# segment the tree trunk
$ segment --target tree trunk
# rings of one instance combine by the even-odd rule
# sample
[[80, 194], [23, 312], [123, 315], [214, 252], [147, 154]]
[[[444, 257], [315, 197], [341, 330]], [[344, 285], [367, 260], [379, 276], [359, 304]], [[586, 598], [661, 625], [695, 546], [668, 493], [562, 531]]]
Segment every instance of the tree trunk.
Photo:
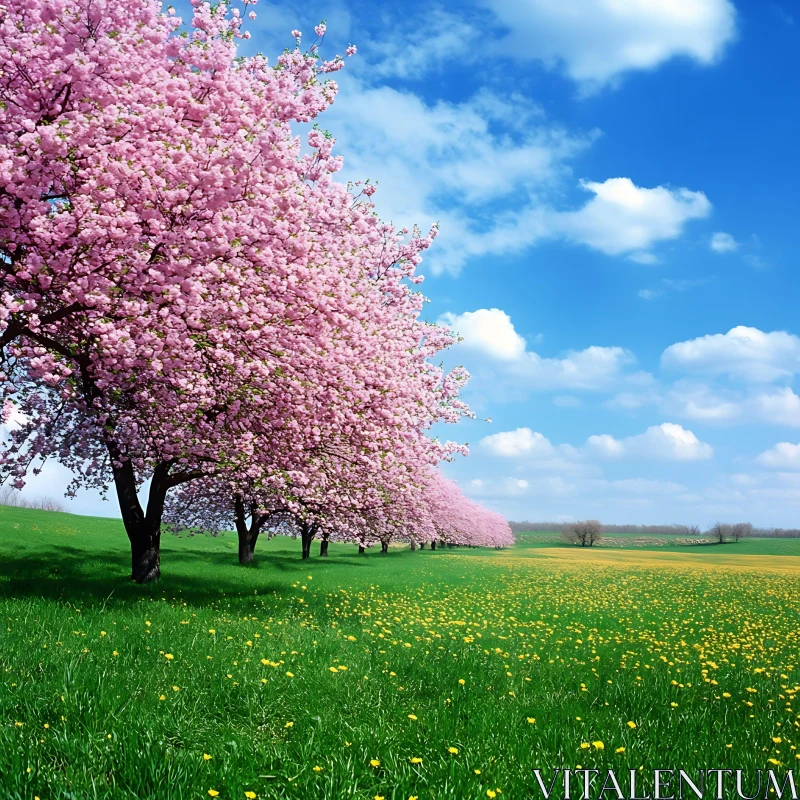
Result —
[[382, 540], [381, 545], [381, 553], [384, 554], [388, 553], [388, 542]]
[[430, 548], [433, 552], [433, 550], [436, 550], [436, 541], [434, 540], [432, 541], [431, 542]]
[[316, 530], [316, 526], [309, 523], [305, 522], [301, 524], [302, 558], [302, 559], [306, 559], [310, 557], [310, 552], [311, 544], [315, 536]]
[[420, 549], [423, 550], [425, 549], [425, 543], [426, 542], [422, 541], [419, 546], [420, 546]]
[[144, 521], [132, 531], [127, 527], [131, 548], [131, 577], [136, 582], [142, 584], [160, 579], [160, 538], [161, 534], [160, 527], [153, 528]]
[[238, 538], [238, 559], [240, 564], [251, 563], [254, 559], [254, 552], [260, 528], [256, 518], [255, 509], [252, 510], [250, 526], [247, 525], [245, 505], [242, 495], [236, 494], [234, 498], [234, 515]]
[[155, 468], [151, 481], [146, 514], [138, 500], [136, 479], [132, 464], [128, 459], [122, 462], [116, 448], [108, 447], [114, 464], [120, 464], [112, 467], [122, 519], [131, 545], [131, 578], [141, 584], [160, 579], [160, 543], [161, 531], [160, 527], [168, 484], [169, 463], [161, 463]]
[[329, 541], [327, 537], [323, 535], [323, 537], [320, 541], [320, 551], [319, 553], [320, 557], [328, 557], [328, 545]]
[[411, 538], [410, 543], [410, 548], [412, 552], [416, 550], [417, 548], [417, 544], [415, 540]]
[[360, 554], [364, 554], [365, 552], [365, 548], [363, 545], [359, 544], [358, 549], [358, 553]]

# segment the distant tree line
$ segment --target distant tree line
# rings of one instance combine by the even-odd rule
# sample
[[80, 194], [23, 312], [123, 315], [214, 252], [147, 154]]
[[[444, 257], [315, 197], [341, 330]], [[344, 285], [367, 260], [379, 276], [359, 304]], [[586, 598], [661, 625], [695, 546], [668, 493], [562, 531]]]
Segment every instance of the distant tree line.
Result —
[[[762, 538], [800, 538], [800, 529], [793, 528], [755, 527], [750, 523], [724, 523], [716, 522], [704, 533], [699, 526], [675, 524], [669, 525], [653, 525], [599, 524], [601, 534], [627, 533], [645, 535], [705, 536], [719, 538], [721, 527], [724, 538], [737, 540], [746, 536]], [[514, 533], [533, 532], [569, 532], [576, 522], [547, 522], [509, 521], [509, 525]]]
[[[692, 535], [699, 532], [698, 526], [672, 525], [649, 525], [599, 524], [601, 533], [628, 533], [662, 535]], [[531, 532], [563, 532], [568, 530], [576, 523], [572, 522], [535, 522], [523, 521], [519, 522], [509, 521], [509, 525], [514, 533]]]
[[62, 502], [54, 498], [47, 496], [42, 496], [31, 499], [22, 496], [20, 492], [7, 485], [0, 486], [0, 505], [11, 507], [32, 509], [46, 511], [66, 512], [66, 508]]

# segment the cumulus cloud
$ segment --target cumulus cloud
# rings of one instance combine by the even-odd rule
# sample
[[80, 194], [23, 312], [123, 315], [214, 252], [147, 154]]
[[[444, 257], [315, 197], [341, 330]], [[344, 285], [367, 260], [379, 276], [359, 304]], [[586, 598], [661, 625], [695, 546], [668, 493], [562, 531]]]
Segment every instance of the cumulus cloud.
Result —
[[554, 449], [550, 441], [540, 433], [533, 431], [529, 428], [523, 427], [515, 430], [496, 433], [483, 438], [480, 443], [481, 448], [492, 455], [511, 458], [534, 455], [539, 456], [550, 456], [554, 454]]
[[583, 180], [581, 187], [595, 195], [581, 209], [558, 213], [553, 219], [554, 226], [567, 239], [593, 248], [610, 255], [628, 255], [641, 262], [652, 263], [650, 248], [658, 242], [679, 237], [688, 221], [705, 217], [710, 213], [711, 204], [703, 193], [682, 188], [672, 189], [662, 186], [651, 188], [638, 187], [628, 178], [610, 178], [601, 183]]
[[510, 31], [502, 49], [519, 57], [539, 60], [553, 68], [558, 68], [588, 89], [609, 83], [624, 73], [633, 70], [652, 69], [675, 57], [686, 57], [703, 65], [713, 64], [721, 56], [725, 47], [735, 36], [736, 11], [730, 0], [694, 0], [679, 2], [655, 2], [651, 0], [572, 0], [566, 4], [550, 0], [482, 0]]
[[587, 440], [587, 451], [605, 458], [641, 458], [653, 460], [686, 461], [704, 460], [713, 457], [713, 450], [711, 446], [699, 440], [693, 432], [675, 423], [664, 423], [657, 426], [652, 426], [644, 433], [619, 440], [608, 434], [592, 436]]
[[608, 408], [626, 411], [635, 411], [648, 406], [658, 407], [664, 414], [709, 424], [730, 424], [759, 422], [800, 428], [800, 397], [789, 387], [767, 390], [736, 391], [726, 388], [716, 387], [703, 382], [682, 380], [676, 382], [667, 390], [650, 389], [638, 392], [620, 392], [605, 403]]
[[[546, 197], [570, 176], [570, 161], [589, 146], [598, 133], [571, 133], [546, 118], [537, 104], [519, 94], [500, 96], [484, 89], [462, 102], [429, 101], [412, 92], [383, 85], [372, 85], [351, 74], [343, 74], [336, 102], [326, 113], [326, 126], [334, 133], [346, 157], [343, 178], [378, 180], [379, 190], [374, 197], [379, 214], [399, 226], [417, 224], [424, 228], [438, 219], [441, 232], [425, 263], [435, 273], [457, 273], [468, 259], [488, 254], [518, 252], [548, 236]], [[504, 211], [502, 206], [513, 196], [515, 203]]]
[[710, 242], [710, 247], [712, 251], [722, 254], [725, 253], [732, 252], [738, 249], [739, 244], [731, 234], [723, 232], [715, 232], [712, 236]]
[[752, 382], [768, 382], [790, 377], [800, 371], [800, 338], [785, 331], [766, 333], [754, 327], [736, 326], [726, 333], [709, 335], [671, 345], [662, 354], [661, 363], [664, 368], [714, 375], [721, 375]]
[[675, 423], [665, 423], [649, 428], [642, 434], [619, 439], [607, 434], [589, 436], [582, 450], [566, 444], [554, 445], [545, 436], [526, 427], [490, 435], [480, 441], [479, 446], [486, 453], [503, 458], [550, 459], [556, 456], [576, 461], [587, 460], [597, 456], [614, 459], [629, 458], [664, 461], [691, 461], [712, 458], [713, 452], [711, 446], [699, 440], [694, 433]]
[[800, 443], [794, 444], [787, 442], [779, 442], [771, 448], [761, 453], [756, 459], [759, 464], [769, 468], [800, 469]]
[[457, 315], [448, 312], [440, 317], [440, 322], [454, 330], [463, 338], [465, 347], [475, 350], [502, 361], [513, 361], [522, 357], [526, 349], [525, 339], [517, 333], [508, 314], [497, 308], [481, 309]]
[[499, 361], [505, 375], [521, 384], [535, 386], [538, 390], [565, 389], [597, 390], [611, 385], [620, 380], [626, 367], [636, 363], [633, 354], [624, 348], [592, 346], [579, 351], [570, 351], [558, 357], [543, 357], [528, 348], [524, 338], [516, 332], [511, 319], [503, 310], [496, 309], [479, 309], [458, 315], [448, 313], [441, 316], [439, 322], [448, 326], [464, 339], [458, 346]]

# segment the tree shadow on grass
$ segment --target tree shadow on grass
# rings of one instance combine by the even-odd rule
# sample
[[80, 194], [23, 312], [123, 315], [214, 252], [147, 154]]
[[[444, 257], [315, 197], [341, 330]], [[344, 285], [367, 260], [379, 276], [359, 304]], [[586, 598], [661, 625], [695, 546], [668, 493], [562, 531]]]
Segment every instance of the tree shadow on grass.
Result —
[[65, 545], [53, 545], [45, 552], [23, 552], [16, 556], [5, 553], [0, 563], [0, 599], [41, 598], [64, 602], [118, 602], [152, 596], [178, 598], [185, 602], [200, 603], [223, 596], [229, 597], [293, 593], [288, 578], [294, 572], [300, 580], [311, 569], [318, 575], [343, 566], [351, 568], [368, 566], [367, 561], [357, 556], [331, 556], [303, 561], [299, 555], [286, 551], [265, 549], [249, 566], [238, 565], [234, 552], [182, 547], [172, 549], [169, 545], [162, 550], [162, 579], [154, 584], [140, 585], [131, 582], [129, 554], [121, 549], [106, 553]]
[[169, 542], [162, 548], [161, 581], [140, 586], [130, 579], [130, 556], [122, 548], [107, 552], [59, 544], [42, 551], [23, 551], [16, 555], [6, 550], [0, 558], [0, 599], [42, 598], [62, 602], [123, 602], [145, 597], [179, 597], [182, 601], [200, 604], [224, 595], [228, 598], [270, 594], [292, 594], [290, 583], [292, 572], [301, 580], [311, 569], [317, 577], [346, 566], [350, 569], [368, 567], [371, 559], [355, 555], [330, 555], [326, 558], [314, 557], [304, 562], [297, 552], [265, 548], [252, 563], [244, 566], [237, 563], [235, 551], [223, 551], [181, 546]]

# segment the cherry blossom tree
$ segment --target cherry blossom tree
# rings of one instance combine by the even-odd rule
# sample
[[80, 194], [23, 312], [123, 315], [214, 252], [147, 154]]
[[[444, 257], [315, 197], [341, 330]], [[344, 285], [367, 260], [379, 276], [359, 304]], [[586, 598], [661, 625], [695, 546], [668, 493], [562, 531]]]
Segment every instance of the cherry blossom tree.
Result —
[[[355, 454], [361, 466], [412, 472], [457, 452], [459, 446], [426, 437], [435, 421], [455, 421], [468, 411], [457, 396], [466, 374], [458, 370], [446, 376], [429, 359], [453, 340], [448, 331], [418, 320], [423, 298], [412, 290], [417, 265], [436, 233], [398, 231], [378, 220], [371, 205], [372, 185], [345, 187], [331, 178], [342, 167], [330, 137], [314, 129], [304, 155], [290, 124], [311, 121], [333, 101], [338, 87], [323, 76], [342, 67], [342, 59], [320, 60], [316, 48], [287, 50], [272, 66], [265, 57], [238, 58], [242, 15], [196, 0], [189, 30], [152, 0], [8, 0], [0, 9], [0, 322], [3, 394], [23, 421], [0, 458], [3, 476], [21, 487], [27, 471], [54, 457], [74, 471], [77, 485], [105, 488], [113, 481], [132, 552], [132, 577], [141, 582], [159, 577], [161, 524], [168, 493], [177, 487], [224, 478], [230, 487], [250, 482], [291, 502], [294, 516], [320, 490], [323, 475], [345, 475], [342, 459]], [[299, 517], [306, 537], [315, 530], [314, 514]], [[147, 501], [141, 504], [137, 490], [149, 480]]]

